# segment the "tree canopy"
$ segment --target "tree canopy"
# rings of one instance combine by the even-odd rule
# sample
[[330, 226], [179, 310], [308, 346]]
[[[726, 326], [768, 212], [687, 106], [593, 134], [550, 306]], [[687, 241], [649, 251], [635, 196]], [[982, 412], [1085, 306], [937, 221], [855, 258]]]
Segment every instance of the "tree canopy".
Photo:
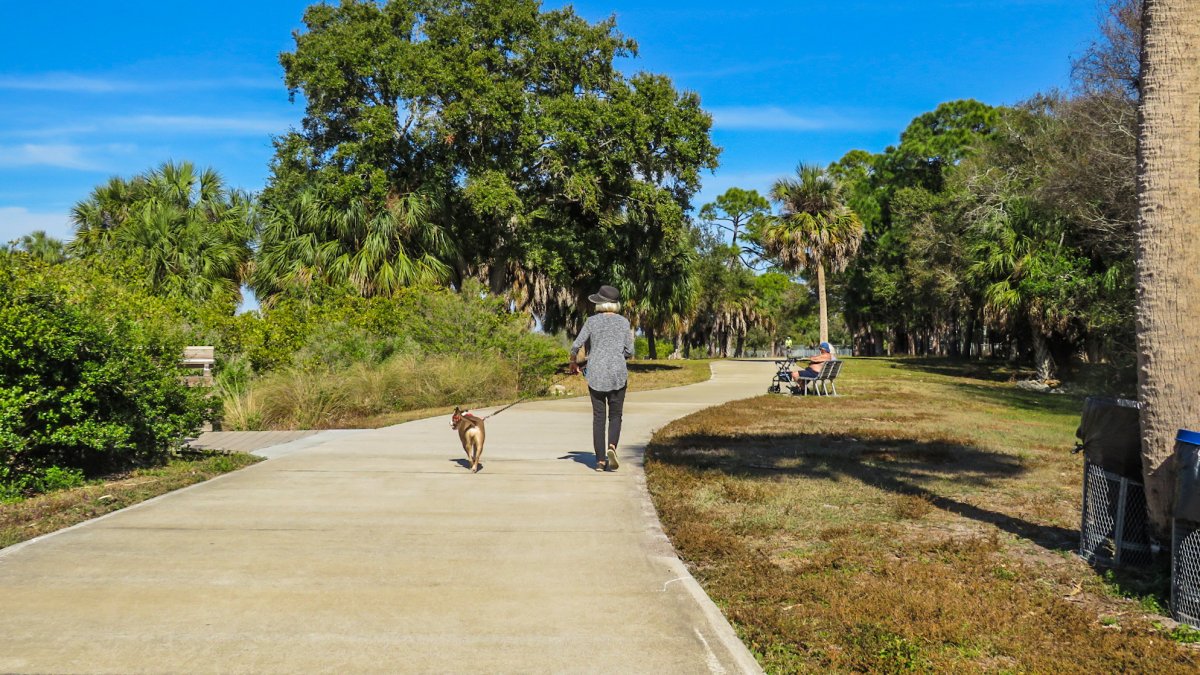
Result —
[[255, 214], [251, 196], [227, 188], [219, 174], [211, 168], [198, 172], [192, 163], [168, 163], [128, 180], [118, 177], [94, 189], [89, 197], [75, 205], [70, 216], [75, 226], [75, 236], [67, 248], [70, 253], [85, 258], [100, 257], [139, 263], [149, 287], [156, 292], [202, 302], [214, 299], [234, 304], [241, 296], [240, 285], [247, 273], [255, 227]]
[[[715, 168], [718, 151], [709, 138], [711, 120], [694, 93], [679, 93], [665, 76], [646, 73], [624, 76], [615, 66], [616, 59], [636, 57], [636, 44], [618, 31], [613, 18], [592, 24], [567, 9], [543, 11], [536, 0], [483, 0], [467, 3], [444, 0], [394, 0], [384, 3], [349, 0], [337, 6], [313, 5], [304, 13], [305, 30], [295, 33], [296, 50], [280, 55], [290, 93], [303, 98], [306, 110], [302, 127], [278, 138], [266, 202], [284, 202], [305, 190], [319, 189], [331, 205], [365, 204], [367, 212], [382, 213], [398, 200], [417, 200], [426, 206], [421, 215], [447, 239], [448, 250], [432, 253], [448, 265], [452, 284], [474, 276], [487, 279], [493, 292], [514, 290], [517, 297], [547, 302], [550, 323], [558, 322], [555, 298], [577, 297], [596, 283], [616, 276], [615, 266], [627, 258], [623, 245], [636, 240], [650, 269], [623, 275], [630, 289], [648, 290], [639, 278], [659, 273], [653, 266], [677, 260], [687, 236], [685, 214], [700, 183], [700, 171]], [[320, 231], [307, 231], [319, 247], [332, 240]]]

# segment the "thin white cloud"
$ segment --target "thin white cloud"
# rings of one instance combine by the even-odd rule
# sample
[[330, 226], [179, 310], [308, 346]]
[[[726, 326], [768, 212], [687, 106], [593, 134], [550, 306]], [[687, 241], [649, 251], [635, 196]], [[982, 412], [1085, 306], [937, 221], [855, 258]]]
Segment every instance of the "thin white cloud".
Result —
[[87, 94], [96, 94], [142, 92], [153, 92], [202, 89], [282, 89], [282, 82], [268, 78], [252, 78], [240, 77], [201, 79], [172, 79], [148, 80], [97, 77], [63, 73], [40, 73], [29, 75], [0, 75], [0, 90], [42, 91]]
[[174, 135], [221, 135], [254, 136], [268, 134], [281, 134], [297, 124], [296, 120], [279, 117], [258, 117], [250, 115], [242, 117], [218, 116], [144, 114], [80, 120], [75, 123], [27, 129], [0, 129], [0, 137], [28, 139], [51, 139], [61, 142], [73, 138], [100, 134], [129, 133], [145, 134], [153, 132]]
[[81, 146], [69, 144], [22, 144], [20, 145], [0, 146], [0, 168], [8, 168], [34, 166], [45, 166], [81, 170], [95, 170], [99, 167], [84, 157], [84, 150]]
[[749, 106], [745, 107], [707, 107], [707, 111], [712, 114], [715, 128], [730, 130], [797, 131], [815, 131], [839, 129], [860, 129], [864, 127], [863, 122], [848, 115], [834, 111], [824, 111], [817, 114], [798, 114], [778, 106]]
[[0, 136], [4, 136], [20, 138], [60, 138], [96, 132], [99, 128], [94, 124], [73, 124], [32, 129], [0, 129]]
[[75, 75], [67, 73], [45, 73], [35, 75], [21, 76], [5, 75], [0, 77], [0, 89], [13, 90], [74, 92], [79, 93], [106, 93], [130, 91], [135, 87], [132, 83], [107, 79]]
[[283, 133], [296, 122], [292, 120], [277, 118], [193, 116], [176, 115], [137, 115], [112, 119], [103, 125], [111, 130], [134, 130], [138, 131], [157, 130], [179, 133], [204, 134], [258, 134]]
[[69, 216], [65, 213], [39, 213], [31, 212], [26, 207], [0, 207], [0, 245], [5, 244], [22, 236], [40, 230], [47, 232], [51, 236], [62, 239], [66, 239], [72, 236], [72, 231], [69, 221]]

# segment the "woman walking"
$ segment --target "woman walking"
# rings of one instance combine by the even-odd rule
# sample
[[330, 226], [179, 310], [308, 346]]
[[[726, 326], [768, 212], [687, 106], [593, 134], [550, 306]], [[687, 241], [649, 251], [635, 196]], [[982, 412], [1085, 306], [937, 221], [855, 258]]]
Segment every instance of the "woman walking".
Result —
[[[634, 355], [633, 335], [628, 320], [616, 312], [620, 309], [620, 293], [613, 287], [605, 285], [588, 298], [596, 307], [596, 313], [588, 318], [570, 350], [570, 373], [578, 373], [577, 355], [581, 347], [586, 346], [587, 359], [586, 376], [593, 409], [593, 441], [597, 471], [616, 470], [619, 466], [616, 449], [619, 442], [624, 400], [628, 379], [626, 360]], [[607, 440], [605, 433], [606, 416], [607, 420]]]

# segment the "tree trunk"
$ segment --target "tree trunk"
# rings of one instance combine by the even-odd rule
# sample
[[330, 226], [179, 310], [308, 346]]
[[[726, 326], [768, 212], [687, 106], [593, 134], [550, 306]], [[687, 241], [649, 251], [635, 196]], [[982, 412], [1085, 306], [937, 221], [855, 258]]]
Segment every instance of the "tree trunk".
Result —
[[1054, 379], [1056, 372], [1055, 362], [1047, 339], [1038, 328], [1034, 327], [1032, 331], [1032, 336], [1036, 373], [1036, 377], [1040, 382]]
[[1145, 0], [1143, 12], [1143, 36], [1138, 155], [1139, 222], [1136, 253], [1138, 369], [1138, 391], [1141, 404], [1142, 459], [1147, 506], [1154, 533], [1160, 541], [1169, 541], [1175, 478], [1172, 456], [1176, 430], [1200, 423], [1200, 360], [1194, 350], [1200, 342], [1200, 0]]
[[657, 360], [658, 358], [655, 332], [653, 327], [648, 326], [643, 330], [648, 344], [648, 358], [651, 360]]
[[826, 294], [826, 286], [824, 268], [823, 262], [818, 262], [817, 267], [817, 272], [819, 303], [819, 326], [820, 342], [828, 342], [828, 310]]
[[502, 295], [507, 289], [507, 283], [508, 273], [506, 261], [500, 260], [494, 260], [489, 267], [488, 273], [489, 289], [492, 295]]
[[681, 332], [674, 332], [672, 336], [672, 341], [673, 351], [668, 357], [669, 359], [676, 360], [683, 358], [682, 347], [683, 338]]
[[736, 339], [736, 344], [734, 354], [734, 358], [742, 358], [744, 355], [744, 341], [745, 335], [739, 332]]

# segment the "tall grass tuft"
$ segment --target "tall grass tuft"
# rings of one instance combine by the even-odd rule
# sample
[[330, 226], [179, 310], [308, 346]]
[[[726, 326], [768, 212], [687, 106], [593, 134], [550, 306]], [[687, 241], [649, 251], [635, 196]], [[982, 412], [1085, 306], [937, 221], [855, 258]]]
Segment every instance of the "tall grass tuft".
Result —
[[441, 406], [450, 403], [471, 403], [515, 398], [520, 395], [518, 367], [503, 357], [470, 358], [459, 355], [424, 355], [402, 354], [377, 364], [357, 363], [341, 368], [291, 368], [273, 372], [242, 388], [232, 384], [222, 386], [226, 428], [240, 430], [269, 429], [318, 429], [354, 426], [355, 421], [386, 413]]

